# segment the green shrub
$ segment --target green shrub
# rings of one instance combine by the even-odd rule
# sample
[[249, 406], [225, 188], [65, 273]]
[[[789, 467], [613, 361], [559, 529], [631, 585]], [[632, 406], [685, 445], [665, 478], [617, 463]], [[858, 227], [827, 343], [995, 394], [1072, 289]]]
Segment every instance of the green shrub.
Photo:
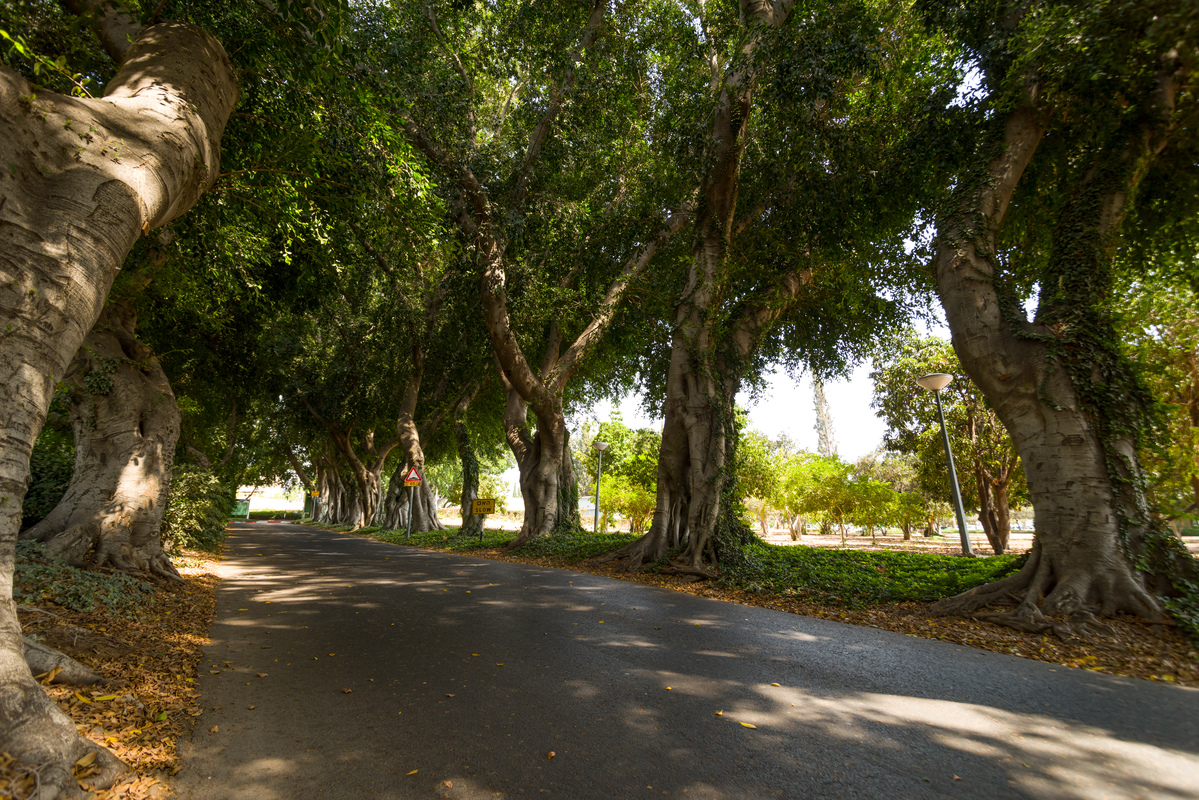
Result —
[[226, 486], [212, 473], [196, 468], [177, 468], [174, 474], [168, 506], [164, 514], [161, 535], [164, 548], [169, 552], [177, 552], [185, 547], [215, 552], [224, 540], [226, 524], [235, 498], [235, 488]]
[[30, 467], [31, 481], [22, 506], [22, 529], [28, 528], [42, 519], [52, 511], [64, 494], [72, 477], [74, 465], [74, 441], [71, 432], [57, 429], [47, 424], [37, 439], [32, 452]]
[[[251, 510], [249, 514], [249, 519], [254, 520], [281, 520], [285, 519], [298, 520], [304, 515], [301, 509], [286, 510], [266, 509], [260, 509], [258, 510]], [[242, 517], [237, 517], [234, 519], [242, 519]]]
[[751, 542], [738, 557], [722, 563], [720, 582], [724, 585], [747, 590], [796, 595], [834, 604], [856, 607], [879, 602], [908, 601], [931, 601], [951, 596], [1010, 574], [1023, 565], [1027, 555], [1006, 555], [978, 559], [918, 553], [835, 550], [803, 546], [779, 546]]
[[153, 586], [125, 573], [106, 574], [73, 567], [60, 560], [46, 555], [42, 544], [31, 541], [20, 541], [17, 545], [17, 558], [15, 564], [13, 598], [18, 604], [45, 600], [75, 611], [90, 612], [99, 607], [115, 615], [128, 617], [144, 604], [153, 602]]

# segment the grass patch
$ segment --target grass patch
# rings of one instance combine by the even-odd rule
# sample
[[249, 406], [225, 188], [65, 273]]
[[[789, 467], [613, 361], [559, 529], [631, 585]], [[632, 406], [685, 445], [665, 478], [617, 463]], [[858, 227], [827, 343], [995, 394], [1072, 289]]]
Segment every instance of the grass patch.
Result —
[[[720, 573], [719, 586], [751, 592], [800, 597], [845, 608], [860, 608], [874, 604], [910, 601], [929, 602], [948, 597], [1013, 573], [1024, 563], [1027, 555], [1008, 555], [974, 559], [933, 554], [880, 551], [837, 550], [800, 545], [780, 546], [755, 541], [732, 559], [727, 559]], [[627, 545], [639, 537], [635, 534], [594, 534], [581, 529], [538, 537], [512, 553], [516, 558], [555, 559], [570, 564], [589, 560]], [[405, 531], [364, 528], [356, 533], [384, 542], [428, 549], [457, 552], [497, 550], [506, 547], [517, 535], [509, 531], [486, 531], [482, 541], [476, 537], [458, 537], [458, 528], [415, 534], [408, 540]], [[345, 526], [324, 526], [345, 531]]]
[[[249, 520], [280, 520], [287, 519], [295, 521], [299, 521], [303, 516], [303, 511], [298, 509], [285, 510], [265, 509], [259, 509], [249, 511]], [[245, 520], [246, 518], [240, 515], [235, 517], [230, 517], [231, 521]]]
[[784, 595], [796, 595], [847, 607], [861, 607], [875, 603], [913, 601], [929, 602], [948, 597], [1009, 575], [1023, 565], [1028, 555], [1008, 555], [980, 558], [886, 551], [876, 552], [825, 549], [800, 545], [786, 547], [754, 542], [722, 569], [720, 583], [731, 588]]

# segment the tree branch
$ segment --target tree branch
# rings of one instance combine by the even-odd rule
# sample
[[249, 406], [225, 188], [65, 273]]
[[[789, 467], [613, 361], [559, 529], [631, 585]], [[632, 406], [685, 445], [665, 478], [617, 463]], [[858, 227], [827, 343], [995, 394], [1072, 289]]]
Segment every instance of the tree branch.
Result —
[[463, 79], [468, 91], [467, 116], [469, 139], [472, 144], [477, 140], [476, 122], [473, 104], [475, 90], [473, 81], [460, 59], [450, 46], [440, 27], [433, 6], [426, 2], [425, 10], [435, 36], [444, 50], [451, 59], [460, 75]]
[[627, 260], [620, 274], [609, 287], [595, 317], [557, 362], [549, 375], [543, 369], [543, 379], [554, 387], [555, 391], [560, 392], [579, 367], [583, 358], [597, 345], [612, 322], [621, 300], [630, 283], [643, 272], [659, 249], [693, 217], [694, 206], [689, 202], [669, 216], [664, 226], [651, 241], [637, 251]]
[[521, 206], [531, 180], [532, 169], [567, 94], [574, 87], [576, 80], [576, 67], [597, 37], [607, 9], [608, 0], [593, 0], [593, 7], [577, 48], [571, 55], [559, 85], [552, 90], [549, 105], [531, 134], [524, 158], [518, 171], [509, 205], [510, 212], [518, 210]]
[[92, 27], [106, 53], [119, 65], [123, 62], [131, 44], [142, 32], [143, 26], [125, 9], [116, 3], [105, 0], [60, 0], [62, 6], [71, 13], [77, 16], [89, 19]]

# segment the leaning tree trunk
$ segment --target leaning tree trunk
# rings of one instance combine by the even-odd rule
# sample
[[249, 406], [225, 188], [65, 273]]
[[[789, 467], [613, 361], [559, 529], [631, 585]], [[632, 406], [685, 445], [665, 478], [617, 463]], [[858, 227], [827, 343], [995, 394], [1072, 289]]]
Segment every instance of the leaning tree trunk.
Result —
[[124, 767], [114, 756], [79, 736], [74, 725], [35, 683], [23, 656], [24, 643], [11, 596], [15, 549], [33, 444], [45, 419], [55, 385], [98, 318], [114, 278], [137, 237], [186, 213], [219, 173], [219, 140], [237, 95], [234, 69], [216, 39], [188, 25], [160, 24], [147, 29], [131, 43], [119, 23], [108, 43], [122, 65], [101, 99], [66, 97], [34, 87], [8, 68], [0, 67], [0, 214], [0, 331], [0, 460], [0, 750], [40, 765], [43, 797], [76, 796], [80, 790], [69, 769], [84, 754], [96, 751], [103, 769], [95, 784], [106, 786]]
[[77, 566], [110, 567], [128, 572], [182, 580], [161, 548], [160, 530], [163, 512], [168, 498], [175, 448], [180, 429], [180, 413], [166, 376], [150, 349], [135, 338], [136, 316], [131, 304], [121, 300], [106, 307], [69, 367], [65, 380], [69, 386], [76, 453], [74, 473], [63, 498], [47, 517], [21, 534], [21, 538], [45, 543], [47, 552]]
[[[1119, 611], [1160, 620], [1161, 610], [1130, 563], [1143, 549], [1153, 527], [1143, 498], [1135, 444], [1126, 427], [1140, 400], [1121, 355], [1109, 346], [1110, 322], [1102, 317], [1102, 297], [1087, 297], [1084, 291], [1103, 292], [1111, 245], [1126, 197], [1136, 186], [1134, 164], [1148, 136], [1132, 136], [1126, 152], [1100, 154], [1094, 167], [1081, 179], [1060, 214], [1051, 261], [1062, 274], [1046, 276], [1037, 321], [1014, 330], [995, 289], [997, 233], [1010, 197], [1044, 133], [1042, 121], [1029, 103], [1012, 112], [1006, 123], [1000, 155], [985, 165], [983, 188], [963, 198], [958, 211], [942, 222], [935, 263], [938, 285], [956, 351], [967, 374], [981, 388], [1010, 433], [1025, 469], [1038, 537], [1028, 563], [1018, 574], [939, 603], [940, 612], [968, 614], [995, 602], [1016, 601], [1017, 610], [993, 618], [1019, 629], [1037, 631], [1052, 629], [1067, 637], [1093, 623], [1095, 611], [1107, 616]], [[1162, 549], [1155, 556], [1168, 562], [1154, 567], [1159, 575], [1179, 569], [1195, 574], [1194, 559]], [[1102, 408], [1085, 398], [1104, 396]], [[1065, 617], [1065, 622], [1047, 620], [1045, 614]], [[1071, 336], [1068, 348], [1057, 342]]]

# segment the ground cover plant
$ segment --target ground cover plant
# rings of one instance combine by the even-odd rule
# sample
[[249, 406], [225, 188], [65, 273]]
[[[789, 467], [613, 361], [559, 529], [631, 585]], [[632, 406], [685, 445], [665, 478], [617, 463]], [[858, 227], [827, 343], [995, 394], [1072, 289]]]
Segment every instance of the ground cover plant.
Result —
[[923, 553], [871, 552], [750, 543], [736, 563], [726, 564], [718, 581], [703, 581], [659, 571], [669, 560], [642, 571], [628, 572], [598, 558], [637, 539], [634, 534], [592, 534], [582, 530], [541, 537], [511, 552], [507, 547], [517, 534], [513, 531], [487, 530], [482, 538], [459, 536], [457, 527], [407, 538], [405, 532], [369, 527], [352, 532], [349, 526], [312, 526], [422, 549], [457, 552], [490, 559], [580, 571], [708, 597], [944, 641], [1067, 667], [1189, 686], [1199, 686], [1199, 649], [1173, 624], [1149, 624], [1128, 615], [1114, 618], [1087, 638], [1067, 641], [1050, 634], [1026, 632], [971, 618], [938, 616], [931, 606], [937, 600], [1014, 573], [1026, 562], [1027, 554], [974, 559]]

